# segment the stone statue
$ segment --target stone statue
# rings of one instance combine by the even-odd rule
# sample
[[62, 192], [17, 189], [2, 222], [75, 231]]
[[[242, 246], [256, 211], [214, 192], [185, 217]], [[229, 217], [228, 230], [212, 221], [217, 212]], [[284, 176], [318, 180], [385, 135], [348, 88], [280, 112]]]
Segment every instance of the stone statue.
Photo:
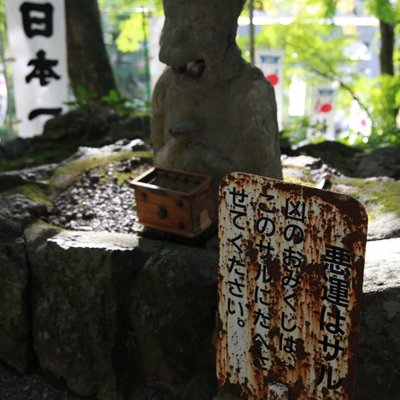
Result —
[[227, 173], [238, 171], [278, 178], [282, 177], [274, 90], [261, 71], [243, 60], [235, 41], [238, 18], [246, 0], [163, 0], [166, 17], [160, 40], [160, 60], [168, 65], [156, 85], [153, 97], [152, 138], [155, 155], [155, 166], [210, 174], [219, 179]]

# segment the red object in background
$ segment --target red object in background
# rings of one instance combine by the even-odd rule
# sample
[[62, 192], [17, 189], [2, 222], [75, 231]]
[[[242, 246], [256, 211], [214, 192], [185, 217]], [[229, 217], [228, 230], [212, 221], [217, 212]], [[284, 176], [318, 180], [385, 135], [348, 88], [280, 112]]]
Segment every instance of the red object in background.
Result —
[[276, 86], [278, 84], [279, 80], [279, 76], [276, 74], [269, 74], [271, 75], [267, 75], [266, 78], [272, 85], [272, 86]]
[[320, 110], [321, 113], [327, 113], [331, 111], [332, 109], [332, 105], [329, 103], [325, 103], [321, 105]]

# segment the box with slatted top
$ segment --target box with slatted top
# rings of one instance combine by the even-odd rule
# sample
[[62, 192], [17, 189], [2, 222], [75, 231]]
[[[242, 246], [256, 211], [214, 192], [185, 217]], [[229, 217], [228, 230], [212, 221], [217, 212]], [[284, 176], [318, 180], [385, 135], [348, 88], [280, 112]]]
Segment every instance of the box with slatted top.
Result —
[[145, 226], [187, 237], [196, 237], [213, 225], [216, 218], [213, 193], [212, 192], [212, 177], [204, 175], [160, 168], [151, 168], [132, 182], [135, 192], [138, 221]]

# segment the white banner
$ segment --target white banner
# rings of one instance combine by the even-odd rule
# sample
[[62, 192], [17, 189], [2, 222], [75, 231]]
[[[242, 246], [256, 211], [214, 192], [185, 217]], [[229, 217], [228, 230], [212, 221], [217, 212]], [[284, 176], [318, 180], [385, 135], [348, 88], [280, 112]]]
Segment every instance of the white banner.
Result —
[[357, 101], [353, 100], [350, 111], [349, 125], [349, 129], [355, 133], [360, 135], [366, 139], [371, 135], [372, 126], [372, 122], [369, 118], [366, 111], [362, 109]]
[[154, 87], [163, 71], [165, 68], [167, 66], [159, 61], [159, 54], [160, 46], [159, 44], [161, 32], [164, 24], [165, 19], [162, 15], [162, 17], [149, 17], [149, 48], [150, 70], [150, 75], [151, 87], [154, 91]]
[[291, 81], [289, 88], [289, 98], [288, 115], [294, 117], [303, 117], [305, 113], [306, 101], [306, 91], [307, 89], [306, 82], [294, 76]]
[[283, 100], [283, 74], [284, 50], [278, 49], [271, 50], [265, 49], [261, 49], [255, 51], [255, 65], [260, 68], [264, 75], [269, 81], [275, 89], [275, 93], [277, 105], [278, 113], [278, 120], [279, 128], [282, 129], [282, 122]]
[[308, 135], [309, 139], [322, 137], [328, 140], [335, 140], [335, 134], [334, 118], [335, 110], [335, 103], [336, 89], [334, 89], [332, 84], [327, 84], [314, 87], [312, 91], [312, 102], [310, 120], [311, 127], [308, 131]]
[[0, 73], [0, 126], [3, 125], [6, 117], [7, 111], [7, 88], [6, 81], [4, 73]]
[[68, 98], [68, 87], [66, 43], [65, 14], [64, 0], [29, 1], [17, 0], [6, 0], [6, 9], [9, 40], [11, 50], [14, 61], [13, 65], [15, 100], [16, 98], [16, 111], [18, 122], [17, 129], [20, 137], [31, 137], [42, 133], [44, 124], [48, 119], [60, 114], [65, 108], [65, 103]]

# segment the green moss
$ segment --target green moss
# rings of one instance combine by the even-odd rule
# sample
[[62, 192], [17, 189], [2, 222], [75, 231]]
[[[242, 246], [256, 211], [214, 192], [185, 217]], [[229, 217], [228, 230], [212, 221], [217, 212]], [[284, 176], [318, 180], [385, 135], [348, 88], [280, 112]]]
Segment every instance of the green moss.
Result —
[[95, 155], [82, 158], [71, 162], [64, 166], [59, 167], [54, 174], [51, 181], [51, 185], [57, 189], [64, 189], [81, 176], [84, 171], [97, 167], [104, 166], [110, 163], [117, 162], [133, 158], [152, 159], [152, 152], [148, 151], [140, 151], [138, 152], [122, 152], [103, 154]]
[[310, 181], [306, 181], [290, 176], [284, 176], [284, 181], [289, 183], [306, 186], [315, 187], [315, 183]]
[[[295, 184], [308, 186], [313, 187], [315, 187], [315, 184], [312, 179], [311, 175], [311, 171], [307, 168], [295, 166], [292, 166], [284, 168], [284, 174], [283, 178], [286, 182]], [[296, 177], [289, 173], [285, 173], [285, 169], [289, 171], [292, 170], [298, 170], [299, 172], [298, 176], [301, 176], [301, 179]], [[298, 174], [293, 174], [296, 175]]]
[[353, 190], [350, 194], [362, 203], [366, 208], [370, 220], [374, 220], [378, 212], [379, 213], [393, 213], [400, 217], [400, 181], [391, 181], [387, 182], [379, 181], [366, 181], [362, 179], [350, 178], [340, 178], [334, 183], [345, 185], [353, 189]]
[[382, 206], [383, 211], [387, 213], [395, 213], [400, 218], [400, 184], [399, 180], [394, 182], [387, 182], [380, 188], [372, 193], [376, 199], [378, 204]]
[[120, 187], [122, 185], [129, 180], [133, 179], [132, 178], [132, 173], [126, 173], [118, 172], [117, 174], [116, 172], [117, 183]]
[[48, 208], [52, 208], [52, 203], [48, 197], [46, 190], [34, 184], [27, 184], [25, 185], [18, 186], [6, 191], [0, 193], [0, 195], [5, 196], [15, 194], [21, 194], [25, 196], [38, 203], [42, 204]]

